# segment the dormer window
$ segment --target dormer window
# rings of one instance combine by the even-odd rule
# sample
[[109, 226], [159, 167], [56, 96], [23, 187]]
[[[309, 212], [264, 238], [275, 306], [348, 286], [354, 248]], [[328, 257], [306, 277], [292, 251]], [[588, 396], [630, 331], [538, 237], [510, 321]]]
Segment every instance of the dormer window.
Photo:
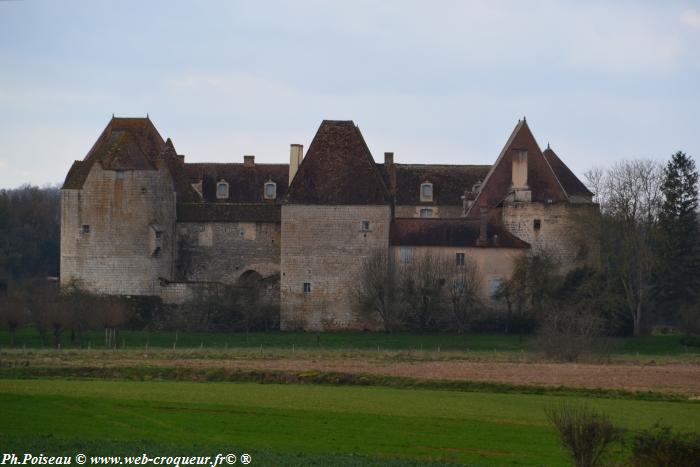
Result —
[[229, 197], [229, 184], [224, 180], [222, 180], [217, 183], [217, 188], [216, 193], [217, 199], [228, 199]]
[[421, 184], [420, 191], [420, 202], [433, 202], [433, 184], [428, 181], [426, 181]]
[[270, 180], [264, 184], [264, 198], [267, 199], [276, 199], [276, 183]]

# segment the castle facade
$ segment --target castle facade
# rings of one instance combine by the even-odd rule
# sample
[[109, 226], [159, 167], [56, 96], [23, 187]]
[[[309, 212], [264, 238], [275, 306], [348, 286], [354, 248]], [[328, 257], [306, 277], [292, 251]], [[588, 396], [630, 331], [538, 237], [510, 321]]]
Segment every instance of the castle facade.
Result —
[[258, 164], [253, 156], [244, 156], [242, 163], [187, 163], [170, 139], [164, 140], [149, 118], [113, 118], [83, 160], [73, 162], [61, 190], [61, 285], [76, 284], [98, 294], [159, 296], [167, 303], [179, 304], [193, 297], [198, 288], [219, 284], [233, 285], [252, 281], [260, 284], [279, 302], [281, 329], [372, 329], [358, 310], [352, 295], [364, 259], [378, 249], [404, 264], [424, 254], [440, 253], [459, 263], [467, 256], [477, 264], [483, 281], [482, 292], [486, 298], [510, 275], [517, 257], [546, 249], [565, 265], [576, 261], [578, 251], [571, 232], [579, 210], [593, 208], [592, 194], [549, 147], [542, 152], [524, 119], [519, 121], [493, 165], [399, 164], [392, 153], [385, 153], [383, 163], [376, 162], [353, 121], [323, 121], [305, 154], [301, 145], [291, 144], [288, 164]]

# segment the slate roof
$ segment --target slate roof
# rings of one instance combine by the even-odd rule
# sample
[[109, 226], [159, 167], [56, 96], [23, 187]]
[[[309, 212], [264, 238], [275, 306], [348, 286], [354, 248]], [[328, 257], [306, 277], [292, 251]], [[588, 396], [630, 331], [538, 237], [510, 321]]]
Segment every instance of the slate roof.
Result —
[[324, 120], [313, 139], [287, 194], [286, 202], [294, 204], [351, 205], [382, 205], [389, 203], [389, 195], [383, 179], [358, 127], [351, 121], [340, 121]]
[[593, 193], [589, 190], [556, 154], [549, 146], [543, 153], [545, 158], [554, 172], [568, 196], [575, 196], [592, 197]]
[[281, 205], [277, 204], [265, 204], [261, 203], [251, 204], [219, 203], [178, 203], [177, 208], [177, 222], [281, 222]]
[[390, 245], [396, 246], [475, 247], [493, 247], [525, 249], [530, 247], [530, 245], [504, 230], [501, 226], [491, 223], [487, 225], [487, 234], [488, 242], [482, 245], [478, 243], [480, 232], [480, 220], [452, 219], [439, 219], [403, 218], [394, 220], [390, 227]]
[[[466, 190], [471, 190], [475, 183], [483, 181], [491, 168], [491, 165], [452, 165], [430, 164], [392, 164], [396, 172], [396, 205], [449, 205], [462, 206], [462, 198]], [[433, 184], [433, 202], [420, 202], [420, 185], [427, 180]], [[388, 172], [390, 166], [383, 164], [378, 164], [387, 186], [391, 186], [390, 178]]]
[[[256, 164], [252, 166], [246, 166], [242, 163], [185, 163], [185, 171], [190, 184], [202, 181], [202, 194], [204, 202], [211, 203], [252, 203], [273, 202], [264, 198], [264, 184], [270, 180], [276, 183], [276, 192], [277, 200], [281, 200], [287, 194], [289, 168], [288, 164]], [[216, 184], [221, 180], [225, 180], [229, 185], [229, 198], [225, 200], [216, 198]]]

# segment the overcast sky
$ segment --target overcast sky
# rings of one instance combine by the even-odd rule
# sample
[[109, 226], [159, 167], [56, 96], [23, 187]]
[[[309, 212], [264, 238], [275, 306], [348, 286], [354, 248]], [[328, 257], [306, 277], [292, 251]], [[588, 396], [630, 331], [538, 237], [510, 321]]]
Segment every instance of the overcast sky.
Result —
[[254, 154], [260, 162], [288, 162], [290, 142], [308, 146], [322, 119], [353, 119], [359, 126], [376, 160], [382, 162], [384, 151], [394, 151], [397, 163], [493, 164], [518, 119], [525, 115], [541, 147], [551, 146], [577, 174], [622, 158], [665, 158], [680, 149], [700, 159], [700, 2], [653, 1], [589, 2], [346, 1], [342, 2], [301, 1], [53, 1], [0, 1], [0, 187], [62, 182], [73, 159], [82, 159], [112, 116], [149, 116], [164, 137], [171, 137], [177, 149], [188, 161], [241, 162], [243, 154]]

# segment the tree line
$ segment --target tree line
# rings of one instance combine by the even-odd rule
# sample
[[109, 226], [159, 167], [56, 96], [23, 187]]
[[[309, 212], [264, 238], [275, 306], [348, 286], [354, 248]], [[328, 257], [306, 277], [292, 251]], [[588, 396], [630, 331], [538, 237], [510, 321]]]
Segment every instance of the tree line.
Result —
[[56, 186], [39, 187], [26, 185], [16, 189], [0, 190], [0, 283], [19, 280], [57, 276], [59, 272], [60, 222], [59, 212], [60, 206], [60, 192]]

